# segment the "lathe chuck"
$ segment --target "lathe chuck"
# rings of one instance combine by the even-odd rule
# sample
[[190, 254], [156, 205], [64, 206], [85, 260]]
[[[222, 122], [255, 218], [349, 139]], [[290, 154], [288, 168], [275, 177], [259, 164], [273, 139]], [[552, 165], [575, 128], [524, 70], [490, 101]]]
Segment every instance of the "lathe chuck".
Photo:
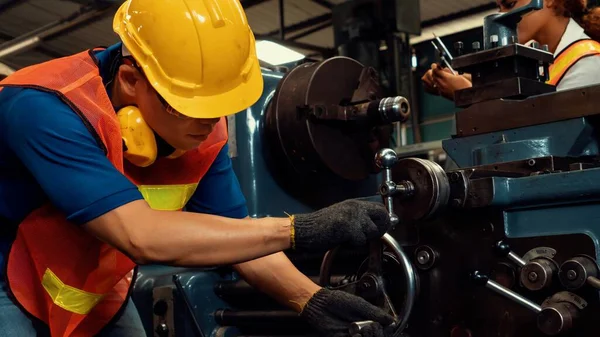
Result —
[[[305, 63], [291, 70], [280, 82], [267, 113], [266, 124], [266, 134], [275, 160], [288, 162], [296, 173], [303, 175], [325, 175], [332, 174], [347, 180], [356, 181], [364, 179], [370, 174], [380, 172], [373, 162], [374, 153], [380, 148], [388, 146], [392, 127], [393, 118], [406, 116], [409, 112], [408, 103], [403, 99], [391, 99], [381, 101], [381, 110], [397, 111], [400, 116], [391, 116], [383, 111], [375, 111], [377, 122], [372, 118], [354, 119], [352, 107], [360, 108], [360, 104], [376, 101], [381, 97], [376, 73], [353, 59], [345, 57], [335, 57], [318, 63]], [[345, 106], [350, 107], [346, 115], [338, 109]]]

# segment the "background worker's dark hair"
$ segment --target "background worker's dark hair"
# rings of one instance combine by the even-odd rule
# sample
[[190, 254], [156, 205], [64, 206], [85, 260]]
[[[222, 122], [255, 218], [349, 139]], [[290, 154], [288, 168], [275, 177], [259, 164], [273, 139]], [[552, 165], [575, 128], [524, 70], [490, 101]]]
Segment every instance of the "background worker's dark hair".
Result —
[[554, 0], [555, 4], [554, 8], [557, 14], [572, 18], [584, 28], [586, 34], [595, 40], [600, 42], [600, 7], [588, 8], [587, 4], [588, 0]]

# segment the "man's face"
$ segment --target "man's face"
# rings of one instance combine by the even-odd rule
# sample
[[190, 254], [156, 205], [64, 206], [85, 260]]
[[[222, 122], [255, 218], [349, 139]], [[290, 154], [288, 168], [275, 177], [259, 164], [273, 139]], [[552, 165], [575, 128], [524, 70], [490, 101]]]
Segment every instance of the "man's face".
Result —
[[[544, 0], [544, 8], [540, 10], [531, 12], [525, 15], [519, 24], [517, 31], [518, 31], [519, 43], [524, 44], [532, 40], [537, 40], [540, 32], [543, 30], [550, 17], [554, 15], [552, 10], [553, 0]], [[497, 2], [500, 12], [504, 13], [529, 4], [532, 0], [497, 0]]]
[[187, 151], [196, 148], [205, 140], [212, 131], [219, 118], [207, 119], [197, 119], [184, 116], [175, 111], [170, 109], [166, 103], [161, 102], [158, 93], [154, 90], [146, 79], [136, 81], [135, 96], [136, 103], [148, 125], [161, 137], [174, 148]]

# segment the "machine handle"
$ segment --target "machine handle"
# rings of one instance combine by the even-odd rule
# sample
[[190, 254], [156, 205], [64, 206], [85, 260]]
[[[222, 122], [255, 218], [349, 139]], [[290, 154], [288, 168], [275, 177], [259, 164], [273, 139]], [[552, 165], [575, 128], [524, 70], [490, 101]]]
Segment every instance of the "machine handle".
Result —
[[482, 285], [500, 295], [521, 305], [526, 308], [531, 310], [537, 314], [541, 313], [543, 308], [539, 305], [501, 285], [492, 280], [490, 280], [488, 276], [481, 274], [478, 270], [472, 273], [472, 278], [475, 283], [479, 285]]
[[512, 251], [510, 250], [510, 246], [506, 243], [502, 241], [500, 241], [496, 244], [495, 249], [497, 254], [502, 257], [508, 257], [509, 259], [520, 267], [524, 267], [527, 263], [527, 261], [526, 261], [518, 255]]
[[382, 184], [380, 186], [380, 192], [385, 202], [391, 221], [393, 228], [399, 221], [399, 217], [393, 212], [393, 195], [399, 191], [395, 182], [393, 181], [391, 169], [397, 163], [397, 156], [394, 150], [386, 148], [379, 151], [376, 155], [375, 162], [378, 167], [384, 170], [384, 176]]

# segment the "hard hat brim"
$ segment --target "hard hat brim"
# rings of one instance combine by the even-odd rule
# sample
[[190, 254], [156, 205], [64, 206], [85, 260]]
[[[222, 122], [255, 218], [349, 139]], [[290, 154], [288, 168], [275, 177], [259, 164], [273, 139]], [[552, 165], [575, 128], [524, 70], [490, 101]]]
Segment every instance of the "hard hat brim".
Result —
[[197, 96], [188, 98], [175, 95], [154, 83], [151, 83], [157, 92], [178, 112], [186, 116], [193, 118], [215, 118], [222, 117], [238, 113], [250, 107], [257, 102], [263, 92], [264, 83], [259, 63], [255, 61], [246, 81], [242, 83], [231, 90], [217, 95], [205, 96]]

